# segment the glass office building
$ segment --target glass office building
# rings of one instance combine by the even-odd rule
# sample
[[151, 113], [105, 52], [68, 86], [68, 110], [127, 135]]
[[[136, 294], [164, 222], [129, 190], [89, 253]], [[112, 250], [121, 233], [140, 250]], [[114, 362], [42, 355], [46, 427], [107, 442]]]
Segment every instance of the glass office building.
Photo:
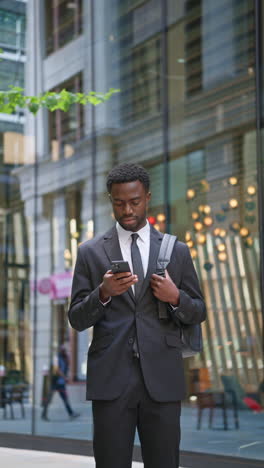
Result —
[[[109, 228], [114, 223], [104, 180], [110, 168], [122, 161], [141, 163], [150, 172], [152, 197], [148, 215], [150, 223], [163, 232], [170, 232], [188, 244], [204, 293], [209, 317], [203, 325], [204, 349], [200, 355], [185, 360], [188, 395], [182, 410], [182, 450], [191, 453], [217, 454], [246, 459], [264, 460], [263, 428], [264, 423], [263, 338], [263, 304], [264, 228], [263, 205], [264, 177], [263, 136], [263, 40], [264, 6], [261, 0], [57, 0], [9, 1], [0, 3], [0, 46], [3, 50], [0, 66], [0, 90], [12, 84], [25, 86], [26, 93], [32, 95], [64, 88], [76, 92], [119, 90], [109, 101], [96, 107], [74, 105], [68, 113], [40, 110], [36, 117], [21, 110], [11, 116], [0, 114], [0, 224], [0, 379], [22, 389], [25, 411], [24, 418], [20, 418], [19, 400], [13, 403], [14, 420], [8, 404], [0, 410], [0, 432], [92, 440], [91, 403], [85, 403], [86, 357], [93, 330], [77, 333], [69, 327], [67, 318], [71, 281], [78, 245]], [[81, 418], [73, 423], [68, 422], [63, 407], [56, 394], [50, 406], [50, 422], [41, 421], [41, 405], [46, 394], [49, 371], [62, 343], [67, 345], [70, 356], [69, 394], [73, 406], [81, 412]], [[207, 416], [213, 409], [213, 421]]]

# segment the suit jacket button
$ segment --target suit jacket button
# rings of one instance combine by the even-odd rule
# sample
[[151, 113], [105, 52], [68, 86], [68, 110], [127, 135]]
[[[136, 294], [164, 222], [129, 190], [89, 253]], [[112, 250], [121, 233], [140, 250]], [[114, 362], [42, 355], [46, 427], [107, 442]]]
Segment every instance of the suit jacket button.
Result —
[[131, 336], [128, 341], [130, 343], [128, 344], [133, 344], [134, 340]]

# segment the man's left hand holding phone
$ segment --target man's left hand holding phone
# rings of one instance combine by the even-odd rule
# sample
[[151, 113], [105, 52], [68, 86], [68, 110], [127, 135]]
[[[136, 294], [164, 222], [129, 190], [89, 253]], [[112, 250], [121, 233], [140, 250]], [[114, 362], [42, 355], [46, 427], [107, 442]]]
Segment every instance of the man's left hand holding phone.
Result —
[[106, 272], [103, 278], [103, 280], [99, 288], [100, 301], [104, 304], [108, 303], [112, 296], [117, 296], [122, 294], [127, 291], [130, 287], [138, 281], [137, 275], [133, 275], [130, 270], [128, 262], [121, 260], [117, 260], [111, 262], [111, 269]]

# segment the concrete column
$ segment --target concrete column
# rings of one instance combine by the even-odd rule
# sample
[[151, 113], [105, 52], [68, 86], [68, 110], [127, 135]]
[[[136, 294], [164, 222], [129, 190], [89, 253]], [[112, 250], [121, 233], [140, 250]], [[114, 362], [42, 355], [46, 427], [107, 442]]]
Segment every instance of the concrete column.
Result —
[[[119, 52], [119, 41], [117, 28], [117, 17], [118, 13], [117, 4], [110, 3], [106, 0], [99, 0], [93, 2], [94, 18], [94, 69], [96, 91], [105, 92], [111, 87], [119, 88], [120, 83]], [[96, 108], [96, 128], [98, 132], [106, 129], [120, 128], [119, 105], [119, 95], [115, 95], [105, 104]], [[111, 62], [114, 58], [115, 66]]]
[[[34, 285], [34, 280], [38, 286], [40, 280], [50, 277], [51, 269], [51, 254], [50, 249], [51, 245], [50, 228], [50, 224], [49, 219], [44, 216], [43, 199], [41, 198], [38, 199], [37, 210], [38, 221], [37, 226], [37, 253], [34, 246], [35, 232], [34, 217], [35, 205], [34, 198], [30, 197], [25, 204], [25, 216], [28, 224], [29, 242], [29, 252], [31, 269], [30, 278], [30, 284]], [[36, 351], [31, 353], [36, 361], [36, 378], [34, 382], [36, 386], [36, 406], [40, 405], [42, 392], [43, 377], [42, 373], [44, 366], [48, 366], [49, 362], [51, 311], [51, 303], [49, 294], [43, 294], [38, 291], [36, 301], [37, 314], [36, 321]], [[34, 291], [31, 289], [30, 302], [30, 308], [31, 338], [32, 340], [34, 329]], [[36, 279], [34, 275], [34, 267], [37, 256], [38, 274]], [[33, 382], [33, 375], [30, 380]]]
[[60, 273], [64, 272], [65, 268], [64, 261], [64, 252], [66, 245], [66, 214], [65, 199], [64, 195], [58, 195], [53, 201], [52, 227], [53, 235], [53, 249], [54, 273]]
[[[84, 64], [83, 71], [83, 91], [87, 93], [92, 90], [92, 62], [91, 64], [92, 57], [91, 53], [92, 41], [91, 30], [92, 32], [92, 25], [91, 10], [92, 8], [91, 4], [93, 0], [87, 0], [83, 2], [83, 42], [84, 46], [83, 59]], [[92, 129], [92, 107], [89, 105], [84, 107], [84, 129], [85, 135], [91, 135]]]
[[[27, 5], [27, 25], [26, 42], [27, 58], [25, 68], [25, 80], [26, 86], [25, 91], [26, 95], [39, 95], [44, 91], [43, 80], [43, 61], [45, 54], [45, 4], [44, 0], [28, 0]], [[34, 146], [39, 160], [43, 159], [48, 152], [48, 146], [49, 142], [48, 135], [48, 114], [46, 110], [40, 110], [35, 118], [32, 113], [26, 112], [25, 131], [25, 162], [34, 162]]]

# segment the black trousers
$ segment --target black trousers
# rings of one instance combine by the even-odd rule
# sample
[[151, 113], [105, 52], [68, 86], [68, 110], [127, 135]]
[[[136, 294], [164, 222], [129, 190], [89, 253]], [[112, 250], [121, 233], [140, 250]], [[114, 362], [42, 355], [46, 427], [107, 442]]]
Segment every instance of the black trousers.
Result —
[[133, 370], [125, 392], [122, 396], [115, 400], [107, 401], [93, 401], [94, 437], [94, 452], [96, 463], [96, 468], [132, 468], [132, 455], [136, 428], [137, 428], [140, 440], [143, 460], [145, 468], [179, 468], [180, 420], [181, 402], [160, 403], [152, 400], [146, 390], [138, 358], [133, 358]]
[[47, 399], [43, 407], [42, 417], [43, 416], [47, 416], [47, 413], [48, 407], [51, 402], [54, 392], [56, 392], [57, 391], [61, 398], [69, 415], [69, 416], [73, 414], [73, 411], [70, 404], [67, 392], [66, 387], [65, 385], [53, 385], [47, 397]]

